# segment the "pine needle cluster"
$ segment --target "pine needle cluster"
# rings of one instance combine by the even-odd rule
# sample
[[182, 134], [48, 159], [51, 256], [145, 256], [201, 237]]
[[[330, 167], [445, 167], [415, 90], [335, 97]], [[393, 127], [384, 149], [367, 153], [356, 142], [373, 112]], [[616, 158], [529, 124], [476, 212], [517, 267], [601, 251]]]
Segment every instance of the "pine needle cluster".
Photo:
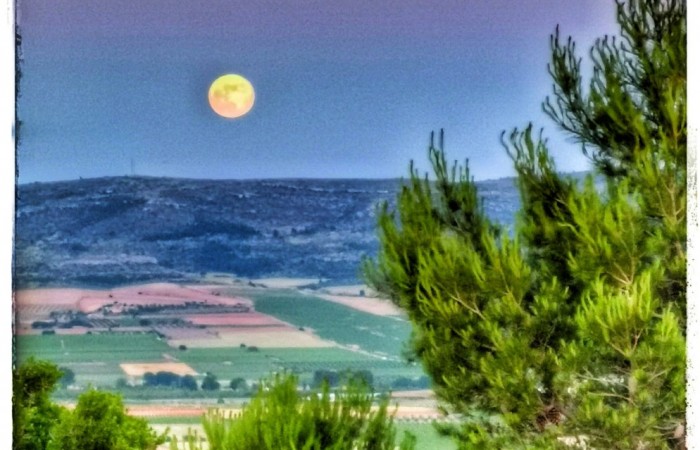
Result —
[[515, 167], [521, 204], [514, 230], [507, 230], [487, 218], [467, 164], [447, 164], [441, 136], [437, 145], [432, 137], [429, 150], [433, 176], [421, 176], [413, 165], [393, 210], [384, 204], [378, 214], [380, 253], [363, 266], [367, 281], [405, 310], [413, 325], [412, 352], [432, 378], [435, 391], [449, 413], [462, 415], [462, 425], [452, 431], [463, 449], [569, 448], [577, 444], [606, 449], [683, 448], [685, 414], [687, 125], [686, 120], [686, 5], [681, 0], [631, 0], [616, 4], [620, 36], [600, 38], [590, 50], [593, 73], [585, 83], [574, 40], [561, 38], [558, 28], [551, 38], [553, 95], [543, 103], [544, 110], [567, 135], [577, 141], [592, 163], [592, 171], [582, 183], [558, 174], [546, 140], [530, 126], [501, 137]]

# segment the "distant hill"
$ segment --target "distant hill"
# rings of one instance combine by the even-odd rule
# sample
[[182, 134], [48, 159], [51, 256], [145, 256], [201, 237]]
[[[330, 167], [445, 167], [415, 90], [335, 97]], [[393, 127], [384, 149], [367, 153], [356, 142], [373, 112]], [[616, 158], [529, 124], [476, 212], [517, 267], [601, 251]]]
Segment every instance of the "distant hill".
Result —
[[[222, 181], [140, 177], [114, 177], [60, 182], [18, 185], [15, 249], [15, 282], [17, 287], [56, 286], [72, 285], [106, 287], [151, 280], [174, 281], [190, 280], [205, 272], [225, 272], [248, 278], [275, 276], [324, 278], [336, 283], [355, 283], [358, 279], [358, 269], [362, 256], [377, 254], [374, 207], [380, 201], [394, 202], [400, 180], [248, 180]], [[478, 182], [487, 215], [505, 225], [511, 225], [518, 206], [518, 197], [513, 178]]]

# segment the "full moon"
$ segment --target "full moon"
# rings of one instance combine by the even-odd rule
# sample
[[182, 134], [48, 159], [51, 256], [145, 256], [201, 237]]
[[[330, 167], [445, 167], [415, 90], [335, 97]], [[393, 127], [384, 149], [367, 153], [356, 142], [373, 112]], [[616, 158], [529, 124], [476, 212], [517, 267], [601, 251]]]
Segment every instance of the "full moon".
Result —
[[247, 79], [240, 75], [236, 74], [227, 74], [216, 79], [211, 85], [208, 95], [209, 102], [212, 110], [222, 117], [229, 118], [237, 118], [242, 116], [249, 112], [252, 108], [255, 100], [255, 93], [252, 85]]

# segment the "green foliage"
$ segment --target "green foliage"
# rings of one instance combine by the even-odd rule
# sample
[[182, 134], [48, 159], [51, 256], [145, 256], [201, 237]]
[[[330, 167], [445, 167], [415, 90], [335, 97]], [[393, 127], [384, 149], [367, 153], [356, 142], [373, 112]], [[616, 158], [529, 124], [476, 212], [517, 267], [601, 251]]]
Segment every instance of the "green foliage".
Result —
[[341, 384], [355, 383], [362, 384], [371, 389], [373, 388], [374, 382], [374, 378], [373, 373], [369, 370], [361, 370], [355, 371], [348, 369], [340, 371], [322, 369], [314, 371], [313, 378], [311, 385], [316, 388], [322, 387], [325, 383], [331, 387], [335, 387]]
[[230, 389], [235, 391], [240, 389], [242, 390], [247, 389], [248, 385], [245, 379], [241, 377], [237, 377], [232, 379], [231, 378], [229, 385]]
[[90, 390], [79, 397], [75, 410], [71, 411], [63, 408], [51, 402], [50, 395], [59, 381], [65, 373], [58, 369], [53, 363], [29, 358], [23, 364], [13, 371], [13, 450], [142, 450], [155, 449], [157, 445], [164, 442], [164, 436], [157, 436], [149, 427], [145, 420], [131, 417], [126, 414], [120, 397], [114, 394]]
[[554, 97], [545, 102], [544, 109], [564, 131], [580, 142], [596, 170], [581, 185], [558, 174], [543, 137], [533, 135], [532, 125], [502, 140], [515, 166], [522, 207], [512, 237], [486, 219], [467, 167], [448, 167], [441, 141], [429, 150], [435, 181], [420, 176], [411, 164], [411, 177], [398, 196], [396, 210], [383, 206], [378, 220], [381, 249], [377, 259], [364, 265], [367, 281], [406, 311], [413, 325], [412, 351], [432, 377], [437, 396], [453, 411], [464, 415], [463, 425], [450, 431], [464, 448], [560, 448], [565, 437], [583, 437], [591, 447], [616, 449], [673, 448], [685, 421], [686, 235], [686, 44], [685, 3], [681, 1], [632, 0], [617, 5], [621, 39], [598, 39], [591, 52], [594, 73], [586, 90], [572, 39], [561, 41], [558, 29], [551, 41], [553, 58], [549, 68], [554, 81]]
[[124, 377], [119, 377], [121, 378], [118, 378], [116, 384], [115, 382], [115, 387], [118, 389], [125, 389], [129, 387], [128, 381]]
[[59, 369], [62, 373], [62, 376], [59, 381], [62, 387], [66, 388], [75, 382], [75, 373], [70, 368], [64, 367], [59, 367]]
[[183, 376], [182, 376], [180, 381], [180, 385], [182, 388], [190, 390], [195, 391], [198, 389], [198, 385], [196, 379], [191, 375], [185, 375]]
[[64, 411], [61, 422], [54, 431], [52, 439], [46, 450], [51, 450], [152, 450], [165, 441], [165, 437], [156, 435], [150, 428], [144, 419], [132, 417], [126, 414], [120, 397], [114, 394], [93, 390], [89, 390], [81, 395], [76, 406], [73, 411]]
[[211, 373], [207, 373], [204, 378], [201, 385], [202, 390], [212, 391], [219, 390], [220, 384], [217, 379], [215, 375]]
[[61, 408], [50, 401], [50, 394], [55, 388], [56, 383], [61, 379], [62, 373], [54, 364], [29, 358], [20, 366], [13, 370], [13, 403], [12, 407], [13, 431], [13, 450], [44, 450], [49, 442], [52, 430], [58, 422], [61, 414]]
[[[364, 386], [351, 384], [343, 392], [332, 394], [326, 383], [320, 393], [312, 393], [308, 396], [297, 392], [298, 379], [291, 375], [277, 375], [273, 380], [261, 384], [256, 395], [238, 416], [227, 416], [217, 411], [211, 411], [203, 418], [203, 425], [210, 450], [258, 449], [263, 450], [310, 449], [362, 449], [371, 450], [394, 449], [395, 433], [392, 416], [389, 412], [387, 400], [382, 401], [377, 408], [372, 408], [373, 397]], [[186, 449], [201, 450], [200, 437], [193, 433], [185, 439]], [[415, 447], [415, 438], [407, 434], [401, 444], [401, 449], [409, 450]], [[171, 449], [176, 450], [180, 449], [176, 438], [172, 440]]]
[[[146, 372], [143, 377], [143, 385], [147, 387], [155, 387], [180, 388], [195, 391], [199, 388], [195, 378], [191, 375], [180, 376], [172, 372], [164, 371], [160, 371], [155, 374], [151, 372]], [[122, 388], [126, 387], [126, 380], [120, 379], [117, 383], [117, 388]]]

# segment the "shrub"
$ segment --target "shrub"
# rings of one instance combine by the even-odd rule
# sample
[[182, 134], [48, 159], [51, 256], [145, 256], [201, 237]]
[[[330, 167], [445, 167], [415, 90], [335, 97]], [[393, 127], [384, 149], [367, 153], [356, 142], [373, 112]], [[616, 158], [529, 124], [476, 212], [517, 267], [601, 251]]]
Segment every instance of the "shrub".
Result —
[[49, 397], [57, 382], [61, 379], [62, 373], [53, 363], [30, 359], [13, 371], [13, 431], [12, 450], [155, 450], [156, 446], [165, 442], [165, 435], [158, 436], [151, 430], [145, 420], [128, 416], [125, 412], [121, 399], [118, 395], [92, 390], [81, 395], [74, 410], [66, 410], [51, 402]]
[[[373, 396], [366, 388], [356, 385], [349, 385], [345, 391], [336, 394], [334, 402], [327, 383], [320, 392], [303, 397], [297, 390], [298, 381], [296, 377], [285, 374], [263, 383], [249, 405], [245, 406], [239, 416], [226, 415], [218, 411], [211, 411], [203, 417], [203, 425], [210, 450], [276, 450], [309, 449], [352, 450], [356, 449], [387, 450], [396, 448], [395, 443], [396, 433], [386, 399], [382, 401], [376, 409], [372, 409]], [[193, 432], [184, 440], [188, 450], [201, 450], [200, 437]], [[401, 449], [408, 450], [415, 448], [415, 438], [407, 433], [401, 443]], [[171, 441], [171, 450], [181, 449], [176, 438]]]
[[126, 414], [121, 398], [115, 394], [91, 390], [80, 395], [75, 410], [71, 411], [64, 411], [60, 424], [55, 428], [50, 442], [45, 450], [130, 450], [134, 449], [145, 450], [155, 450], [157, 446], [165, 441], [165, 435], [160, 436], [150, 429], [145, 419], [133, 417]]
[[207, 373], [204, 378], [202, 382], [201, 388], [204, 390], [212, 391], [220, 389], [220, 384], [215, 375], [211, 373]]
[[50, 401], [50, 396], [62, 375], [61, 371], [52, 363], [29, 358], [25, 363], [13, 370], [13, 380], [12, 389], [13, 395], [12, 412], [13, 442], [12, 446], [13, 450], [26, 450], [45, 449], [50, 439], [52, 431], [58, 423], [62, 409]]
[[190, 390], [195, 391], [198, 389], [198, 385], [196, 379], [191, 375], [185, 375], [181, 378], [180, 383], [180, 385], [182, 388]]
[[62, 373], [62, 376], [59, 381], [62, 387], [66, 388], [75, 382], [75, 373], [70, 368], [64, 367], [59, 367], [59, 369]]
[[241, 377], [238, 377], [231, 380], [229, 385], [231, 389], [235, 391], [240, 389], [244, 389], [247, 388], [247, 383], [245, 379]]

